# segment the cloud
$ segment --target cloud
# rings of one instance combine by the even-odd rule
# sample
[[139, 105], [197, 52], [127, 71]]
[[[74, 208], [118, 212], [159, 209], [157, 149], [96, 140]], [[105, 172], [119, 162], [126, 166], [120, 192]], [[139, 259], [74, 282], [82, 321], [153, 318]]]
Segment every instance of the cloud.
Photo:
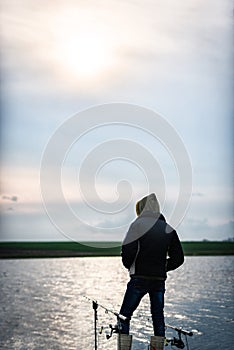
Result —
[[12, 196], [3, 195], [2, 198], [4, 200], [12, 201], [13, 202], [17, 202], [18, 201], [18, 197], [14, 195]]
[[233, 237], [234, 227], [234, 221], [230, 220], [219, 224], [213, 225], [210, 224], [207, 218], [197, 219], [191, 218], [182, 223], [178, 231], [181, 239], [184, 240], [194, 240], [196, 241], [205, 239], [212, 240], [217, 240], [219, 241], [228, 239]]
[[196, 192], [192, 193], [192, 196], [195, 197], [203, 197], [206, 195], [203, 193], [199, 192]]
[[[230, 70], [233, 51], [230, 43], [231, 23], [230, 9], [221, 2], [193, 0], [188, 4], [185, 2], [169, 4], [163, 1], [155, 2], [148, 1], [148, 7], [137, 1], [102, 0], [100, 4], [93, 0], [86, 2], [71, 0], [67, 2], [62, 0], [60, 6], [55, 6], [55, 2], [23, 0], [2, 0], [1, 12], [2, 22], [1, 38], [2, 54], [1, 68], [2, 72], [2, 114], [4, 118], [4, 160], [3, 165], [8, 166], [4, 171], [4, 193], [17, 193], [17, 195], [5, 195], [0, 197], [4, 208], [8, 208], [9, 225], [15, 224], [13, 232], [23, 238], [25, 229], [29, 236], [31, 228], [41, 222], [31, 216], [36, 210], [29, 201], [40, 202], [39, 173], [39, 163], [45, 145], [57, 125], [64, 121], [64, 118], [83, 108], [99, 103], [116, 100], [140, 104], [161, 111], [178, 130], [190, 152], [193, 164], [195, 189], [193, 195], [191, 217], [206, 216], [209, 220], [186, 220], [181, 230], [184, 239], [222, 239], [229, 236], [233, 229], [231, 206], [232, 202], [231, 175], [231, 134], [226, 124], [232, 110]], [[115, 72], [111, 72], [100, 84], [85, 87], [74, 77], [63, 71], [55, 45], [59, 41], [64, 38], [64, 23], [71, 28], [81, 29], [80, 17], [88, 15], [88, 19], [92, 18], [96, 26], [101, 23], [111, 35], [117, 62]], [[74, 178], [65, 173], [63, 187], [67, 202], [77, 199], [77, 153], [81, 148], [80, 143], [73, 153], [74, 159], [72, 165], [75, 170]], [[107, 174], [112, 182], [102, 187], [101, 176], [97, 186], [104, 199], [111, 195], [118, 169], [113, 168], [113, 175], [103, 169], [103, 175]], [[169, 208], [173, 206], [174, 192], [169, 187], [172, 177], [171, 166], [167, 168], [163, 152], [158, 160], [166, 174]], [[119, 167], [119, 172], [132, 174], [131, 181], [140, 193], [139, 185], [141, 177], [128, 167]], [[109, 217], [95, 218], [86, 212], [86, 218], [92, 217], [101, 227], [108, 227], [116, 223]], [[35, 236], [45, 237], [50, 228], [40, 226]], [[18, 219], [11, 205], [21, 216], [22, 231], [18, 232]], [[133, 138], [139, 143], [147, 145], [151, 140], [147, 137], [142, 139]], [[25, 212], [30, 217], [29, 224], [23, 219]], [[88, 231], [83, 232], [81, 227], [81, 234], [88, 235]], [[107, 135], [115, 138], [114, 132]], [[158, 183], [156, 175], [153, 180]], [[220, 217], [224, 222], [221, 226]]]

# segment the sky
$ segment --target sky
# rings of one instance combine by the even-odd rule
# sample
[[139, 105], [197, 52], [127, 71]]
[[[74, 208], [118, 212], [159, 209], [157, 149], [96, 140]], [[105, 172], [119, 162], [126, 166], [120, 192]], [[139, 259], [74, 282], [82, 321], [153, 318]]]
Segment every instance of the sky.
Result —
[[[1, 84], [0, 88], [1, 110], [1, 230], [0, 241], [57, 240], [93, 241], [100, 240], [122, 240], [128, 227], [135, 217], [134, 207], [137, 200], [151, 191], [157, 194], [163, 212], [170, 223], [174, 223], [172, 213], [175, 206], [181, 207], [186, 202], [185, 209], [175, 224], [180, 240], [224, 240], [233, 237], [233, 78], [233, 41], [232, 34], [233, 6], [231, 0], [192, 0], [188, 1], [170, 0], [143, 1], [131, 0], [85, 0], [42, 0], [38, 2], [30, 0], [0, 0]], [[104, 123], [103, 110], [110, 105], [108, 123]], [[133, 111], [137, 106], [143, 109], [138, 121]], [[54, 148], [50, 159], [46, 157], [53, 140]], [[168, 134], [162, 135], [158, 123], [168, 130]], [[123, 106], [123, 113], [117, 115], [118, 105]], [[64, 138], [69, 146], [66, 150], [62, 148]], [[177, 201], [181, 189], [186, 196]], [[191, 185], [188, 191], [186, 186], [191, 174]], [[62, 160], [59, 166], [55, 164], [60, 155]], [[175, 142], [175, 148], [170, 148], [172, 138]], [[179, 152], [180, 139], [183, 146]], [[57, 177], [61, 189], [57, 188]]]

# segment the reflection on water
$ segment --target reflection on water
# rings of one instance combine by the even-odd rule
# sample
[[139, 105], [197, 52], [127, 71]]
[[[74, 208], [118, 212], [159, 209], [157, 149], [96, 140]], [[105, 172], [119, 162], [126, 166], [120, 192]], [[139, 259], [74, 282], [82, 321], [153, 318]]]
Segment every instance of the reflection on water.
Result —
[[[0, 260], [1, 284], [1, 311], [0, 315], [1, 329], [0, 349], [74, 349], [85, 350], [94, 348], [93, 312], [92, 304], [82, 297], [85, 295], [98, 300], [99, 303], [118, 311], [120, 306], [128, 277], [126, 270], [122, 267], [120, 258], [116, 257], [108, 258], [78, 258], [56, 259]], [[191, 349], [207, 350], [212, 349], [222, 344], [223, 348], [232, 349], [231, 334], [233, 327], [233, 257], [187, 257], [184, 265], [176, 271], [169, 273], [167, 283], [165, 313], [166, 323], [192, 330], [195, 334], [189, 341]], [[133, 350], [146, 349], [148, 341], [152, 331], [148, 297], [142, 300], [140, 307], [134, 314], [131, 331], [134, 337]], [[110, 323], [115, 324], [115, 320], [110, 313], [106, 314], [104, 310], [98, 307], [98, 327], [105, 326], [104, 333], [98, 336], [100, 350], [116, 349], [116, 337], [114, 336], [109, 340], [104, 339]], [[167, 330], [167, 334], [171, 337], [172, 331]]]

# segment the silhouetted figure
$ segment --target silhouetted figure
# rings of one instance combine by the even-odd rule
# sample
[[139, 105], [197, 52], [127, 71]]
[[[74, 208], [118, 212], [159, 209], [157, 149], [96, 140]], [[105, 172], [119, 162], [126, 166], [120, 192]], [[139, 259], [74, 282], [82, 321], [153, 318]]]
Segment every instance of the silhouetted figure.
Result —
[[138, 306], [143, 296], [148, 293], [150, 298], [151, 312], [154, 331], [154, 336], [151, 337], [151, 349], [163, 350], [164, 344], [165, 331], [164, 314], [164, 304], [165, 282], [168, 271], [178, 268], [184, 261], [184, 256], [180, 241], [175, 230], [167, 224], [165, 218], [160, 212], [160, 208], [155, 194], [153, 193], [138, 201], [136, 205], [136, 212], [138, 216], [131, 225], [122, 244], [122, 251], [121, 253], [123, 265], [129, 270], [130, 277], [119, 314], [126, 316], [128, 321], [121, 321], [121, 325], [120, 344], [122, 339], [122, 345], [121, 350], [126, 350], [131, 348], [131, 336], [129, 335], [130, 321], [133, 313]]

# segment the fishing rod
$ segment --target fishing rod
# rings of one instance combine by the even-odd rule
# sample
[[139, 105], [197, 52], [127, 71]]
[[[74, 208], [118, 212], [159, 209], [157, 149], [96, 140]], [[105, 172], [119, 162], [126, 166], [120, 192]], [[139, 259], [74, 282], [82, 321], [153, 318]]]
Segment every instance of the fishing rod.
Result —
[[[117, 324], [113, 327], [110, 323], [109, 325], [110, 331], [111, 329], [110, 334], [106, 334], [106, 339], [110, 339], [114, 333], [120, 334], [121, 332], [121, 320], [124, 321], [128, 320], [128, 318], [121, 314], [110, 309], [103, 305], [99, 303], [95, 300], [84, 295], [83, 297], [87, 300], [91, 302], [94, 312], [94, 330], [95, 346], [95, 350], [99, 349], [98, 348], [97, 341], [97, 322], [98, 318], [97, 315], [97, 311], [98, 307], [100, 307], [105, 310], [106, 313], [110, 313], [117, 317]], [[176, 327], [166, 324], [165, 327], [168, 328], [172, 329], [177, 332], [178, 338], [174, 337], [171, 339], [165, 338], [165, 344], [166, 346], [170, 344], [180, 349], [184, 349], [185, 348], [185, 344], [183, 340], [182, 339], [182, 335], [184, 335], [186, 343], [186, 349], [189, 350], [189, 346], [187, 336], [193, 336], [193, 332], [180, 328]], [[101, 334], [103, 329], [103, 325], [99, 333]]]
[[126, 321], [128, 318], [122, 315], [121, 314], [114, 311], [99, 303], [97, 303], [97, 301], [86, 296], [82, 296], [86, 299], [90, 301], [98, 306], [99, 306], [104, 309], [107, 313], [109, 312], [116, 316], [117, 318], [118, 319], [122, 319], [120, 320]]
[[[111, 330], [110, 334], [108, 334], [106, 335], [106, 339], [110, 339], [112, 337], [113, 333], [117, 333], [120, 334], [121, 332], [121, 325], [120, 320], [125, 321], [128, 319], [128, 318], [122, 315], [121, 314], [110, 309], [97, 302], [97, 300], [92, 299], [86, 296], [82, 296], [86, 299], [91, 302], [92, 302], [92, 306], [94, 311], [94, 330], [95, 346], [95, 350], [97, 350], [98, 349], [97, 344], [97, 322], [98, 318], [97, 315], [97, 311], [98, 307], [100, 307], [105, 310], [106, 313], [111, 313], [115, 316], [117, 317], [117, 325], [113, 327], [110, 323], [109, 327]], [[101, 329], [99, 333], [102, 333], [103, 327], [101, 327]]]

